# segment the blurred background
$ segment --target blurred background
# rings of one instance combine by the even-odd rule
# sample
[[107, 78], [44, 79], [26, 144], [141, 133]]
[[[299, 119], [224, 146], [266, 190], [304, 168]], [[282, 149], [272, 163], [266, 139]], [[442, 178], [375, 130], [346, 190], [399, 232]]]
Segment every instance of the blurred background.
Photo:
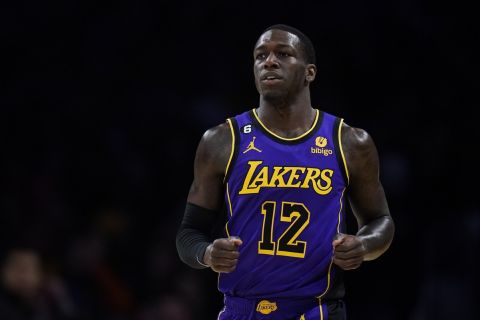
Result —
[[175, 234], [182, 216], [193, 173], [193, 158], [202, 132], [258, 104], [252, 71], [252, 48], [262, 30], [273, 23], [286, 23], [298, 28], [311, 38], [317, 51], [318, 75], [311, 88], [313, 106], [345, 118], [348, 124], [365, 129], [372, 135], [379, 150], [382, 180], [397, 229], [394, 243], [384, 256], [346, 275], [348, 313], [351, 319], [479, 319], [480, 283], [480, 208], [478, 200], [478, 161], [474, 154], [480, 143], [476, 122], [479, 82], [478, 19], [474, 10], [460, 2], [386, 1], [238, 2], [85, 1], [72, 0], [60, 2], [40, 1], [9, 1], [0, 8], [1, 62], [0, 127], [0, 320], [44, 319], [161, 320], [215, 319], [223, 300], [216, 288], [216, 275], [208, 270], [194, 270], [181, 263], [175, 249]]

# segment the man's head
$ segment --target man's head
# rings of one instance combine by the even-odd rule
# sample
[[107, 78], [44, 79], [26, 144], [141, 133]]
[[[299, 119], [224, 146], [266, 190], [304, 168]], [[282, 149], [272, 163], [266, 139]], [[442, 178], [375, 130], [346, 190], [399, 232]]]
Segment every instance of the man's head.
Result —
[[262, 34], [257, 41], [254, 48], [254, 71], [256, 87], [260, 94], [267, 100], [283, 99], [297, 95], [301, 92], [309, 93], [308, 89], [309, 83], [313, 81], [316, 75], [315, 58], [315, 52], [312, 44], [308, 37], [298, 30], [292, 27], [285, 25], [274, 25], [267, 28]]
[[3, 285], [6, 290], [12, 294], [27, 299], [34, 297], [39, 291], [42, 284], [43, 271], [42, 270], [39, 254], [35, 251], [27, 248], [14, 248], [7, 253], [1, 266], [1, 273]]
[[295, 35], [299, 38], [300, 42], [299, 43], [303, 52], [305, 61], [309, 64], [316, 64], [316, 55], [315, 50], [313, 44], [309, 38], [305, 34], [299, 30], [293, 27], [283, 24], [276, 24], [267, 28], [262, 32], [264, 33], [270, 30], [280, 30], [288, 32]]

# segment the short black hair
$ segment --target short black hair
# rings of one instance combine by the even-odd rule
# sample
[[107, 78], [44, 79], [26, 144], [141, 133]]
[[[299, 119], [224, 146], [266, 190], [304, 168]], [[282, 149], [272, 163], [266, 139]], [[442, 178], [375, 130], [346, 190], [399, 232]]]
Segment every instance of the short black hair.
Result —
[[270, 26], [263, 31], [262, 34], [268, 31], [273, 29], [285, 31], [293, 34], [297, 36], [300, 40], [305, 57], [307, 63], [312, 64], [316, 64], [316, 56], [314, 47], [309, 37], [299, 30], [291, 26], [283, 24], [277, 24]]

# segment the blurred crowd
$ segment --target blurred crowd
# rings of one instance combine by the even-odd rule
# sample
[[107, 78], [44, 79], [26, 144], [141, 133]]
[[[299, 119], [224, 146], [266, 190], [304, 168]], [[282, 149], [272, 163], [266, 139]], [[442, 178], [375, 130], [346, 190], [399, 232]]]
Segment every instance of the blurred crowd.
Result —
[[52, 256], [44, 253], [34, 243], [13, 245], [4, 251], [1, 260], [0, 320], [73, 320], [92, 319], [119, 320], [123, 319], [140, 320], [168, 319], [177, 320], [199, 319], [198, 315], [208, 315], [212, 306], [211, 298], [203, 291], [210, 286], [203, 283], [201, 274], [195, 274], [181, 265], [167, 242], [163, 243], [149, 244], [148, 253], [142, 248], [130, 248], [128, 244], [128, 222], [118, 212], [110, 211], [100, 214], [90, 228], [72, 238], [62, 255]]

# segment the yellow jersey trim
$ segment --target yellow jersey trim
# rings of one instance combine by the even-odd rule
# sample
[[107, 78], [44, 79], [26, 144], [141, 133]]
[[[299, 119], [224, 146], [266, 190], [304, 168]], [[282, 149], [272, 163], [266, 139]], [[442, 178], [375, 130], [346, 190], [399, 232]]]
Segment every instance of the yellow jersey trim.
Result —
[[232, 141], [231, 150], [228, 162], [226, 166], [224, 177], [224, 183], [232, 160], [234, 154], [235, 148], [235, 135], [233, 125], [230, 119], [227, 119], [230, 129], [232, 138]]
[[[325, 294], [326, 294], [330, 287], [331, 277], [331, 270], [333, 263], [333, 255], [328, 269], [327, 280], [327, 285], [325, 291], [320, 295], [316, 297], [320, 300]], [[342, 201], [344, 194], [346, 188], [343, 188], [341, 196], [339, 201], [340, 203], [340, 207], [338, 212], [337, 229], [337, 233], [341, 232], [340, 231], [340, 227], [341, 213], [343, 207], [343, 203]]]
[[300, 139], [305, 136], [309, 134], [316, 126], [319, 116], [319, 111], [320, 110], [316, 109], [316, 114], [315, 119], [311, 127], [306, 132], [301, 135], [297, 137], [291, 138], [285, 138], [278, 135], [273, 132], [266, 127], [259, 118], [255, 109], [252, 109], [253, 113], [256, 119], [261, 126], [270, 134], [274, 136], [279, 139], [286, 141], [294, 141]]
[[321, 300], [321, 298], [318, 299], [319, 303], [320, 316], [320, 320], [323, 320], [324, 318], [323, 314], [323, 310]]
[[228, 239], [230, 237], [230, 233], [228, 229], [228, 221], [225, 225], [225, 229], [227, 237]]
[[229, 190], [228, 183], [226, 183], [226, 188], [227, 198], [229, 206], [230, 212], [230, 216], [233, 216], [233, 214], [231, 202], [229, 194]]
[[342, 127], [344, 122], [343, 119], [340, 119], [340, 123], [338, 131], [338, 143], [342, 159], [344, 165], [345, 171], [347, 178], [347, 185], [349, 182], [349, 173], [344, 154], [342, 146], [341, 135]]

